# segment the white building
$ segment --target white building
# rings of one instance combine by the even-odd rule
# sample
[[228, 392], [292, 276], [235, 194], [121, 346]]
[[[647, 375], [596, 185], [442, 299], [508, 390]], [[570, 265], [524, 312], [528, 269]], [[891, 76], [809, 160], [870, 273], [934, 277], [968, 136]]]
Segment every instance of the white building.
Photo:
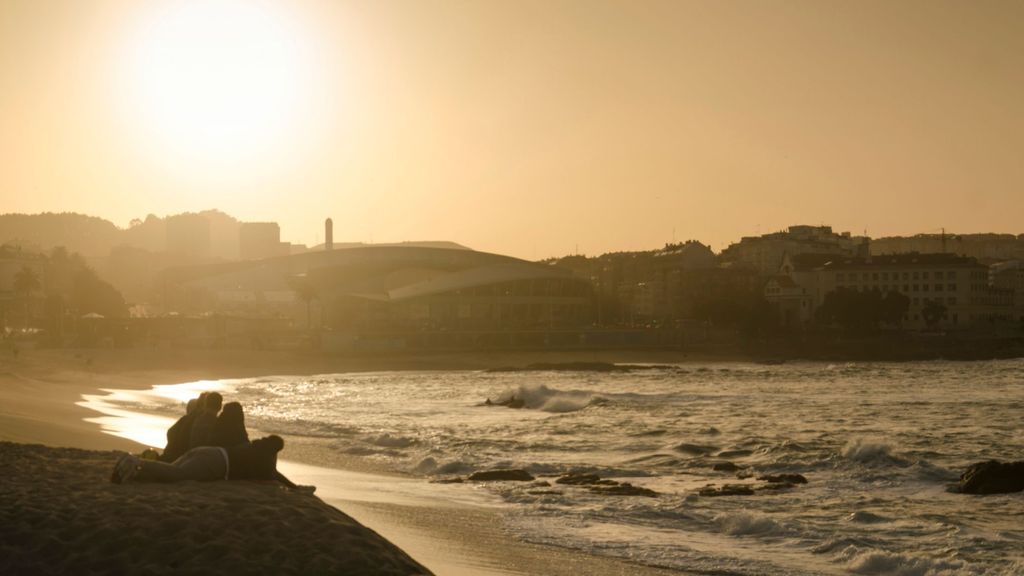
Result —
[[1012, 299], [1007, 292], [989, 285], [989, 269], [974, 259], [946, 254], [918, 254], [914, 253], [871, 257], [837, 257], [833, 255], [809, 254], [785, 255], [780, 274], [791, 279], [793, 284], [774, 279], [769, 281], [764, 294], [769, 301], [790, 306], [809, 306], [811, 310], [793, 317], [806, 322], [813, 318], [813, 314], [823, 303], [827, 294], [841, 288], [859, 291], [873, 290], [902, 293], [910, 299], [910, 306], [903, 327], [914, 329], [927, 327], [921, 311], [930, 300], [942, 304], [948, 313], [939, 326], [950, 328], [966, 327], [976, 323], [1007, 320], [1012, 316]]

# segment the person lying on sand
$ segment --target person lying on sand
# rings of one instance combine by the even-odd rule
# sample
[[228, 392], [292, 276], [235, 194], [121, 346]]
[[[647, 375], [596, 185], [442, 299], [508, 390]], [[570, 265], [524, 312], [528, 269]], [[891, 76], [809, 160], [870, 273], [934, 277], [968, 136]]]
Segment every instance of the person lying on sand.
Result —
[[130, 482], [160, 482], [234, 480], [275, 480], [290, 488], [311, 492], [316, 491], [314, 486], [298, 486], [276, 470], [277, 454], [283, 449], [284, 441], [280, 436], [272, 435], [251, 442], [230, 447], [203, 446], [191, 449], [172, 463], [144, 460], [130, 454], [123, 455], [116, 464], [110, 480], [116, 484]]

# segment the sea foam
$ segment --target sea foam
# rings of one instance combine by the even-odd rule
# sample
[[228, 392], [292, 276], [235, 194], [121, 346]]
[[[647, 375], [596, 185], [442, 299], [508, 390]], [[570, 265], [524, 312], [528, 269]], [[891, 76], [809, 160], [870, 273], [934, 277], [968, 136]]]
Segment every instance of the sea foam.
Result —
[[592, 404], [599, 404], [605, 401], [602, 397], [586, 391], [561, 391], [542, 384], [522, 384], [516, 388], [506, 390], [499, 395], [496, 400], [492, 400], [491, 404], [556, 413], [572, 412], [582, 410]]

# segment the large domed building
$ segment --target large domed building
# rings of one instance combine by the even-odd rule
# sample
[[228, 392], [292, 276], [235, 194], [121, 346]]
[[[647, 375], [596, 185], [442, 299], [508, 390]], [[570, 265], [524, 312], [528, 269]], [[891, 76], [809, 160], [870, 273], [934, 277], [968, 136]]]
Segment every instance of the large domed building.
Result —
[[164, 276], [168, 306], [184, 313], [211, 312], [240, 316], [291, 317], [298, 326], [308, 324], [325, 329], [328, 337], [351, 344], [375, 342], [374, 346], [401, 347], [516, 345], [515, 337], [525, 345], [548, 344], [558, 331], [588, 326], [591, 322], [591, 284], [561, 268], [469, 249], [449, 242], [428, 242], [377, 245], [351, 244], [274, 258], [175, 269]]

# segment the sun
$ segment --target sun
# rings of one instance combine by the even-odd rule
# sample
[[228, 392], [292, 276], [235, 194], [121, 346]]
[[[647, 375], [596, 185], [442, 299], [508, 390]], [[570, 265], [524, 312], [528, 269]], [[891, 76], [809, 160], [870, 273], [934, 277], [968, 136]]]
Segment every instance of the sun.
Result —
[[235, 165], [262, 161], [282, 147], [284, 141], [295, 136], [303, 111], [303, 101], [309, 90], [310, 63], [300, 30], [282, 9], [282, 5], [250, 0], [180, 0], [152, 5], [130, 40], [127, 93], [134, 123], [162, 153], [191, 162]]

